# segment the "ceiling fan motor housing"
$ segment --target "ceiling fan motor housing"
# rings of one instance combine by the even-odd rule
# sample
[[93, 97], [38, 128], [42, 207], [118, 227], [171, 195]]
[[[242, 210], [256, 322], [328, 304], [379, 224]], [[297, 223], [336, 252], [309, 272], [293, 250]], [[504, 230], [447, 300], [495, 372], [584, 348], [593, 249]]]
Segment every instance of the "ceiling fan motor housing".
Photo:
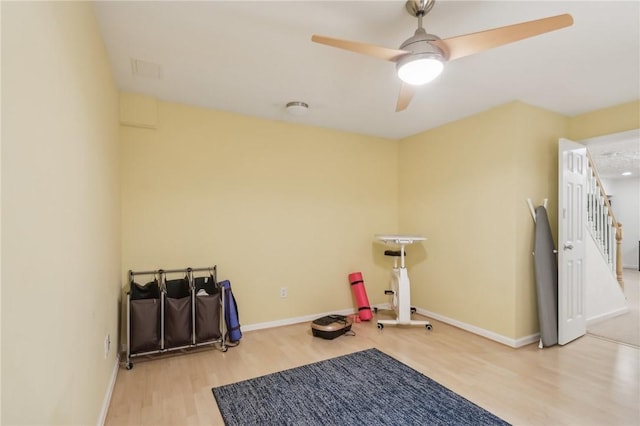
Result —
[[419, 28], [415, 31], [414, 35], [402, 43], [400, 50], [412, 52], [397, 59], [397, 68], [402, 67], [405, 63], [419, 59], [436, 59], [444, 64], [446, 61], [446, 56], [444, 51], [429, 42], [441, 40], [438, 36], [432, 34], [428, 34], [423, 28]]

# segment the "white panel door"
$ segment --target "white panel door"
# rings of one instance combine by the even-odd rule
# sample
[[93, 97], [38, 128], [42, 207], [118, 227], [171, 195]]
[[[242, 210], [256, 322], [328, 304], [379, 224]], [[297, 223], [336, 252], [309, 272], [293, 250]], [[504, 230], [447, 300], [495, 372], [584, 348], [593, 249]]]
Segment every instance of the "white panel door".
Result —
[[585, 301], [585, 235], [586, 207], [585, 190], [587, 171], [586, 146], [566, 139], [559, 139], [559, 175], [558, 250], [558, 343], [562, 345], [586, 334]]

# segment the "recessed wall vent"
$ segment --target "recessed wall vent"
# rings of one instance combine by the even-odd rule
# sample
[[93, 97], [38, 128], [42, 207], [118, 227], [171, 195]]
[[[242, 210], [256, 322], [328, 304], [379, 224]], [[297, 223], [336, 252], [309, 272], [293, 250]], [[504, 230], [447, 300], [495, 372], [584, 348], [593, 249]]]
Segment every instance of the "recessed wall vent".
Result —
[[139, 59], [131, 58], [131, 66], [133, 75], [139, 77], [153, 79], [162, 79], [162, 70], [161, 65]]

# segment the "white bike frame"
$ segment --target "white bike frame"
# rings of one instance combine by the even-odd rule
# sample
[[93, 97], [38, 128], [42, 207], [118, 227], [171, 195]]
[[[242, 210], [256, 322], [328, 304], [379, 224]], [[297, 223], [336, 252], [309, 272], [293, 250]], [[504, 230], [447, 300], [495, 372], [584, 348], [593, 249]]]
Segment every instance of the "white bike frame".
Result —
[[396, 319], [392, 320], [382, 319], [377, 321], [378, 328], [382, 329], [385, 324], [396, 325], [416, 325], [425, 326], [431, 330], [431, 325], [428, 321], [411, 319], [412, 310], [410, 300], [410, 282], [405, 264], [405, 246], [414, 242], [427, 240], [425, 237], [414, 235], [376, 235], [375, 238], [387, 244], [394, 244], [400, 247], [400, 264], [398, 267], [398, 259], [394, 257], [394, 265], [392, 271], [390, 284], [392, 293], [392, 308], [396, 314]]

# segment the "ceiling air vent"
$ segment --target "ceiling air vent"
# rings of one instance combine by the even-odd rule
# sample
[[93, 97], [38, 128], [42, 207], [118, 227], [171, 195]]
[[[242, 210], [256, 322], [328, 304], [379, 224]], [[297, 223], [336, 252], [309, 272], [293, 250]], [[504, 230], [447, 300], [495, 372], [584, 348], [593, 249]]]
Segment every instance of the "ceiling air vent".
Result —
[[150, 62], [142, 60], [131, 58], [132, 75], [139, 77], [153, 79], [161, 79], [162, 75], [162, 70], [161, 65]]

